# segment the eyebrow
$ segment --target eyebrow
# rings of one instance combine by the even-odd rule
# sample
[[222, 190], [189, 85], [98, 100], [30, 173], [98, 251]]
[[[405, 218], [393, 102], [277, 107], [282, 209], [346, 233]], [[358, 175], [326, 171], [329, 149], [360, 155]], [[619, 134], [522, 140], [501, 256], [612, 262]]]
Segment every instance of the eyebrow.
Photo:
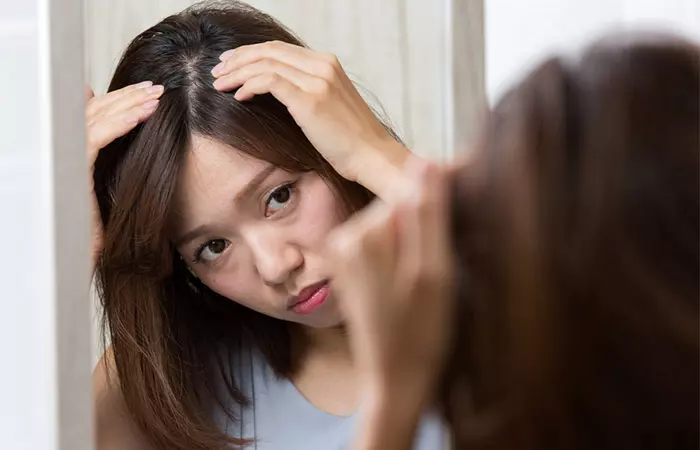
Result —
[[[260, 186], [277, 168], [275, 165], [270, 164], [253, 177], [234, 197], [234, 202], [239, 201], [249, 196], [253, 193], [258, 190]], [[188, 244], [204, 235], [211, 233], [211, 227], [205, 224], [196, 227], [186, 232], [174, 241], [175, 248]]]

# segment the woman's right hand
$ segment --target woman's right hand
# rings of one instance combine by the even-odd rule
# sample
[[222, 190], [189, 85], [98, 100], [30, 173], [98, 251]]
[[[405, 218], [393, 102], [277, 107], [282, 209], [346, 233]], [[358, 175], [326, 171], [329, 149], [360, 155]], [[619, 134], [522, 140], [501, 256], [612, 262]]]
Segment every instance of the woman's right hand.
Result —
[[150, 80], [110, 92], [97, 98], [91, 88], [86, 87], [86, 144], [89, 172], [90, 196], [92, 203], [93, 240], [92, 244], [93, 258], [93, 266], [96, 261], [102, 248], [102, 223], [94, 191], [93, 180], [94, 163], [100, 150], [116, 139], [124, 135], [152, 115], [164, 90], [163, 86], [154, 85]]
[[345, 317], [352, 351], [359, 376], [363, 416], [355, 449], [395, 449], [412, 448], [412, 438], [424, 407], [431, 402], [451, 345], [454, 308], [454, 261], [450, 225], [449, 198], [450, 170], [414, 158], [407, 166], [407, 179], [412, 181], [410, 188], [403, 193], [403, 200], [393, 204], [376, 202], [341, 225], [328, 238], [328, 266], [332, 268], [331, 283]]

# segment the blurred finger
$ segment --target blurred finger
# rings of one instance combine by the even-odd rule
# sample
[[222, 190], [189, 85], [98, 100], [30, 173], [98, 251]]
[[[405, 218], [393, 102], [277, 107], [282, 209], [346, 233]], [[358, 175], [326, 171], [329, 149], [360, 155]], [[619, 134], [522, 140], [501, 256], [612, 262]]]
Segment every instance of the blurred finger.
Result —
[[418, 276], [420, 269], [421, 253], [422, 245], [418, 241], [422, 235], [419, 210], [423, 193], [421, 183], [420, 174], [424, 167], [416, 165], [417, 163], [411, 162], [412, 167], [409, 168], [411, 184], [409, 188], [404, 194], [404, 198], [398, 203], [397, 208], [399, 212], [400, 219], [399, 226], [399, 249], [398, 263], [399, 267], [397, 271], [401, 276], [411, 281]]
[[[387, 205], [379, 202], [374, 202], [364, 210], [346, 221], [329, 235], [327, 245], [334, 259], [341, 262], [343, 266], [354, 265], [363, 270], [371, 266], [390, 261], [396, 253], [395, 248], [395, 219], [394, 215]], [[348, 275], [352, 278], [352, 274]]]
[[354, 303], [348, 308], [361, 308], [361, 298], [372, 298], [366, 294], [382, 288], [381, 283], [390, 283], [394, 274], [397, 254], [396, 215], [383, 204], [375, 203], [343, 224], [329, 236], [328, 246], [331, 256], [329, 260], [333, 273], [331, 277], [334, 288], [341, 294], [341, 298], [345, 298]]
[[399, 273], [407, 279], [415, 283], [430, 283], [441, 277], [443, 272], [447, 272], [448, 264], [444, 261], [450, 250], [448, 246], [449, 234], [444, 184], [444, 180], [440, 169], [433, 164], [423, 161], [415, 160], [409, 170], [411, 170], [415, 188], [410, 197], [399, 205], [401, 217], [400, 224], [400, 238]]
[[449, 272], [449, 263], [448, 259], [451, 253], [451, 235], [449, 226], [450, 220], [448, 206], [448, 171], [433, 165], [428, 165], [422, 174], [423, 202], [420, 209], [421, 235], [419, 241], [422, 246], [420, 251], [424, 264], [438, 271]]

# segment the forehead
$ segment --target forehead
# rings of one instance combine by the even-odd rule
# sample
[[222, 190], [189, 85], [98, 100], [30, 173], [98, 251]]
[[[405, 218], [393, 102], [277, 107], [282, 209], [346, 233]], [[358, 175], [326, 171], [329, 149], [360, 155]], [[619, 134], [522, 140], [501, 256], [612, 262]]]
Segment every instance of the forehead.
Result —
[[191, 141], [191, 145], [179, 174], [174, 201], [175, 210], [182, 216], [196, 216], [206, 212], [213, 204], [219, 204], [224, 201], [231, 202], [235, 194], [241, 191], [254, 176], [267, 167], [269, 163], [253, 158], [239, 150], [215, 140], [199, 136], [194, 136]]

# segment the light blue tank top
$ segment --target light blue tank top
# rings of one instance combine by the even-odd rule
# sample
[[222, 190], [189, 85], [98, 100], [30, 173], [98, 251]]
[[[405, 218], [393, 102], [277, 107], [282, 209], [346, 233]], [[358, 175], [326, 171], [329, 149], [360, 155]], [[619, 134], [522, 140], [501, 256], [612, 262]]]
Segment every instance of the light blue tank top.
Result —
[[[333, 415], [320, 410], [311, 404], [290, 381], [277, 378], [263, 356], [256, 351], [244, 349], [235, 356], [236, 361], [232, 361], [232, 369], [239, 388], [250, 401], [248, 407], [238, 407], [234, 412], [237, 419], [234, 423], [223, 413], [216, 418], [227, 434], [237, 438], [252, 438], [256, 440], [248, 448], [256, 450], [342, 450], [351, 448], [356, 430], [357, 413], [347, 417]], [[416, 431], [414, 450], [442, 450], [446, 448], [446, 436], [442, 422], [437, 414], [427, 413]]]

